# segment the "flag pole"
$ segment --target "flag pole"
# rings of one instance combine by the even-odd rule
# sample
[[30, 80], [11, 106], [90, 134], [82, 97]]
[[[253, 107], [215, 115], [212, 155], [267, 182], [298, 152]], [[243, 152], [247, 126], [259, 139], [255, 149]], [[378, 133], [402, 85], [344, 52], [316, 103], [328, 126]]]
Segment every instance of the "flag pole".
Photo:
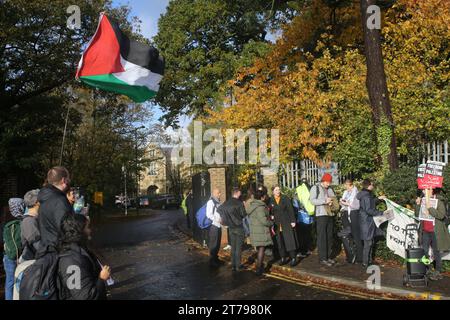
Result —
[[65, 140], [67, 128], [69, 115], [71, 104], [70, 106], [70, 102], [68, 105], [66, 116], [64, 129], [62, 142], [60, 154], [59, 165], [60, 167], [62, 164], [63, 153]]

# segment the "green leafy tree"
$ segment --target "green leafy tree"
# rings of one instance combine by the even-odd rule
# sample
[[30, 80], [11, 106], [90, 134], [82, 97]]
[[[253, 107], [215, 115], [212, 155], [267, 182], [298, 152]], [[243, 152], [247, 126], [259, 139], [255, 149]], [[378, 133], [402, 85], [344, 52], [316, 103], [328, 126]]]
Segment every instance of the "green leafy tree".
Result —
[[224, 94], [228, 94], [228, 90], [223, 90], [223, 86], [235, 73], [237, 67], [248, 64], [256, 56], [260, 56], [267, 51], [266, 38], [267, 31], [273, 21], [282, 18], [272, 13], [286, 7], [286, 1], [262, 1], [228, 0], [223, 1], [211, 0], [176, 0], [170, 2], [166, 13], [162, 15], [158, 23], [159, 31], [154, 40], [156, 45], [166, 59], [166, 69], [156, 101], [166, 112], [164, 119], [169, 124], [176, 124], [176, 118], [180, 113], [195, 114], [201, 114], [206, 106], [212, 107], [219, 104]]

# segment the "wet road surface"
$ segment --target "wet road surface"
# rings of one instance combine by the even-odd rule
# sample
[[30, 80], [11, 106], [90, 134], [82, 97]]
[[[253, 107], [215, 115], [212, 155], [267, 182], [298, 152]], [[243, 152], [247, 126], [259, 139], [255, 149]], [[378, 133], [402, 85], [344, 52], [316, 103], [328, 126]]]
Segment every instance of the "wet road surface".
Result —
[[259, 299], [303, 299], [307, 300], [324, 299], [354, 299], [356, 298], [338, 293], [301, 285], [267, 277], [258, 277], [250, 270], [232, 274], [230, 265], [225, 265], [218, 269], [210, 269], [208, 265], [208, 257], [189, 245], [189, 238], [178, 230], [175, 225], [178, 220], [185, 218], [180, 210], [160, 210], [149, 216], [143, 217], [114, 218], [103, 222], [94, 228], [94, 236], [93, 243], [103, 262], [111, 266], [115, 283], [110, 289], [110, 299], [230, 299], [234, 300]]

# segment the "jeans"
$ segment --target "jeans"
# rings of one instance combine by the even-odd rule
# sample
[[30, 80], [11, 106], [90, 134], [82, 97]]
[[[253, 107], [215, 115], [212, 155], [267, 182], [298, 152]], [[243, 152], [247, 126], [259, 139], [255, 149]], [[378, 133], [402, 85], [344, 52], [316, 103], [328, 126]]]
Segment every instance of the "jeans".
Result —
[[422, 246], [425, 252], [426, 257], [429, 258], [429, 249], [431, 245], [431, 249], [432, 247], [434, 257], [435, 265], [435, 270], [441, 273], [442, 265], [441, 255], [437, 247], [437, 241], [436, 236], [434, 232], [427, 232], [423, 231], [422, 236]]
[[210, 262], [214, 262], [218, 260], [218, 253], [220, 249], [222, 231], [221, 228], [219, 228], [213, 225], [211, 225], [209, 229], [209, 241], [208, 245], [210, 253]]
[[330, 259], [332, 247], [333, 239], [333, 217], [327, 216], [319, 216], [316, 218], [317, 236], [317, 245], [319, 257], [319, 260], [322, 261]]
[[241, 264], [241, 255], [243, 243], [244, 243], [245, 235], [244, 229], [242, 227], [240, 228], [228, 228], [229, 232], [229, 243], [231, 247], [231, 256], [232, 268], [238, 268]]
[[3, 262], [5, 273], [6, 278], [5, 281], [5, 300], [13, 300], [14, 278], [16, 266], [16, 260], [12, 260], [6, 255], [5, 254], [3, 258]]
[[363, 255], [363, 264], [368, 266], [372, 261], [371, 256], [373, 244], [374, 241], [372, 240], [364, 240]]

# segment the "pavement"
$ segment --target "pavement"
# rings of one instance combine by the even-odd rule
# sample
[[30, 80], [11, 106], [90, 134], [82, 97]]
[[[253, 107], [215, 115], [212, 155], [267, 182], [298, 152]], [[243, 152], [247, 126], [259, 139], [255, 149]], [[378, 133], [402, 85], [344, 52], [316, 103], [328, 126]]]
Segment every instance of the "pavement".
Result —
[[[382, 299], [411, 299], [434, 300], [450, 300], [450, 277], [445, 274], [443, 279], [438, 281], [429, 281], [427, 287], [423, 288], [415, 288], [403, 286], [403, 277], [406, 272], [406, 266], [391, 265], [389, 262], [375, 261], [380, 270], [380, 284], [379, 288], [368, 289], [369, 278], [373, 271], [369, 272], [359, 264], [350, 264], [346, 262], [343, 253], [336, 258], [337, 264], [332, 267], [327, 267], [320, 264], [316, 251], [311, 254], [311, 255], [301, 260], [297, 266], [293, 267], [280, 266], [275, 263], [269, 262], [269, 271], [266, 275], [287, 279], [287, 280], [294, 279], [300, 282], [317, 287], [331, 288], [345, 291], [352, 290], [366, 296], [380, 297]], [[249, 268], [254, 268], [254, 260], [256, 255], [250, 245], [243, 253], [243, 258]], [[190, 235], [191, 231], [187, 228], [185, 223], [182, 221], [176, 226], [185, 234]], [[224, 259], [229, 260], [229, 251], [220, 250], [220, 256]], [[266, 257], [265, 262], [267, 263], [269, 259]]]

